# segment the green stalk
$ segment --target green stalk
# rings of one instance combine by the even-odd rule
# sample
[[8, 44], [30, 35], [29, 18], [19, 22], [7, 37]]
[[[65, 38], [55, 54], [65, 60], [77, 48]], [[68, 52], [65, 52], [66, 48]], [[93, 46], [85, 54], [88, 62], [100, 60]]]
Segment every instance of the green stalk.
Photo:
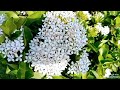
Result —
[[87, 73], [82, 73], [82, 79], [87, 79]]

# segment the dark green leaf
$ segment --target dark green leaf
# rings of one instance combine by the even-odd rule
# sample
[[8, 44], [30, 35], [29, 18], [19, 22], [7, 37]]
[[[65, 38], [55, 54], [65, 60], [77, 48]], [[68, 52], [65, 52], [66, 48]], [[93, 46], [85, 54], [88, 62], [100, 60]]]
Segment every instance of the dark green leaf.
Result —
[[103, 64], [107, 62], [113, 62], [115, 60], [111, 59], [104, 59], [99, 61]]
[[25, 79], [26, 66], [26, 63], [22, 62], [19, 63], [19, 68], [17, 73], [17, 77], [20, 79]]
[[10, 67], [8, 68], [16, 69], [17, 70], [18, 69], [18, 65], [16, 64], [12, 64], [8, 63], [6, 64]]
[[94, 45], [89, 43], [88, 45], [91, 49], [92, 47], [92, 51], [93, 49], [97, 54], [98, 50]]
[[33, 38], [33, 36], [31, 32], [30, 28], [29, 28], [25, 26], [24, 27], [24, 36], [25, 46], [27, 46], [32, 38]]
[[13, 40], [17, 38], [21, 35], [22, 32], [20, 31], [16, 31], [15, 33], [11, 34], [10, 38], [12, 39], [10, 40]]
[[28, 79], [34, 76], [33, 70], [30, 68], [28, 63], [26, 63], [26, 69], [25, 78]]

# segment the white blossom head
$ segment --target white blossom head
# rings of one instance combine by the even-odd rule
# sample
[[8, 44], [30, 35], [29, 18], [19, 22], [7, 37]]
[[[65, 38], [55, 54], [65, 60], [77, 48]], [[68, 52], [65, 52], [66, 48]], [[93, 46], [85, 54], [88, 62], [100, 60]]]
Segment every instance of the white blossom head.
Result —
[[76, 61], [76, 63], [72, 62], [72, 65], [67, 69], [69, 70], [68, 73], [73, 74], [79, 74], [81, 72], [82, 73], [86, 73], [89, 69], [89, 65], [91, 64], [88, 58], [88, 53], [87, 55], [86, 50], [84, 50], [79, 61]]
[[[69, 55], [76, 54], [87, 44], [87, 40], [86, 31], [83, 27], [84, 26], [80, 25], [79, 20], [78, 20], [75, 12], [69, 11], [50, 11], [52, 12], [48, 12], [44, 15], [45, 19], [44, 18], [43, 23], [42, 28], [39, 28], [39, 33], [31, 41], [29, 45], [30, 49], [26, 56], [26, 62], [31, 62], [31, 66], [34, 67], [34, 70], [44, 74], [47, 74], [47, 76], [60, 75], [61, 75], [61, 73], [66, 67], [69, 61], [70, 61], [69, 56]], [[41, 39], [45, 40], [42, 43]]]
[[22, 61], [22, 53], [25, 47], [24, 46], [23, 35], [23, 31], [20, 36], [14, 40], [11, 40], [7, 37], [5, 37], [5, 42], [1, 43], [0, 46], [0, 53], [2, 53], [5, 59], [6, 57], [8, 61], [8, 62], [13, 61], [13, 62], [16, 61]]

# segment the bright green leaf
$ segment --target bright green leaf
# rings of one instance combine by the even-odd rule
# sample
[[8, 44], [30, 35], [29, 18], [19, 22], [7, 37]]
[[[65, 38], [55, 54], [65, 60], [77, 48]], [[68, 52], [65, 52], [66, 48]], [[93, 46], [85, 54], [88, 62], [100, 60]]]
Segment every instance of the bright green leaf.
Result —
[[7, 65], [6, 74], [7, 74], [11, 71]]
[[101, 64], [99, 64], [97, 68], [97, 72], [99, 75], [100, 76], [104, 75], [103, 74], [103, 69]]
[[16, 26], [14, 22], [13, 18], [8, 18], [10, 19], [7, 19], [5, 23], [1, 25], [1, 27], [3, 31], [6, 35], [10, 36], [17, 27]]
[[116, 27], [120, 27], [120, 16], [117, 16], [115, 20], [116, 20]]
[[68, 79], [66, 77], [62, 76], [54, 76], [51, 78], [56, 79]]
[[118, 69], [117, 68], [114, 64], [110, 64], [112, 65], [112, 70], [115, 72], [117, 72]]
[[41, 18], [41, 16], [46, 12], [44, 11], [37, 11], [35, 12], [29, 16], [28, 15], [26, 24], [27, 26], [34, 22], [35, 21]]
[[91, 70], [94, 75], [97, 79], [101, 79], [97, 72], [93, 70]]
[[0, 38], [0, 44], [5, 41], [5, 35], [1, 35]]
[[36, 79], [41, 79], [44, 75], [37, 72], [34, 72], [34, 76], [31, 78]]
[[109, 48], [107, 44], [104, 44], [99, 50], [100, 55], [106, 57], [107, 53], [108, 55]]
[[10, 18], [13, 17], [16, 22], [18, 21], [19, 17], [20, 16], [16, 15], [18, 14], [13, 11], [9, 11], [5, 13], [7, 14], [6, 15]]

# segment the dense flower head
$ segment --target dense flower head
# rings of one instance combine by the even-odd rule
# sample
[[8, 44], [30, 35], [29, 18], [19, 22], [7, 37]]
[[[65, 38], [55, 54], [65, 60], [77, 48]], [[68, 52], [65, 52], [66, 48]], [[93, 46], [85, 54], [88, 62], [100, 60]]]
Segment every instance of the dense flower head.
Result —
[[0, 46], [0, 53], [2, 53], [5, 59], [6, 57], [8, 61], [8, 62], [13, 61], [13, 62], [16, 61], [22, 61], [22, 53], [25, 47], [24, 48], [23, 35], [23, 31], [20, 36], [14, 40], [11, 40], [7, 37], [5, 37], [5, 42], [1, 43]]
[[[48, 12], [44, 15], [45, 19], [44, 18], [43, 23], [42, 28], [39, 28], [39, 33], [33, 39], [29, 44], [30, 49], [26, 56], [26, 62], [30, 62], [32, 63], [31, 66], [34, 67], [34, 70], [44, 74], [46, 74], [49, 76], [57, 75], [61, 75], [61, 72], [65, 69], [68, 64], [68, 63], [70, 60], [69, 55], [76, 54], [87, 44], [86, 30], [84, 29], [82, 25], [80, 25], [79, 20], [78, 20], [76, 15], [75, 12], [69, 11], [50, 11], [52, 12]], [[41, 41], [42, 38], [45, 41]]]
[[89, 65], [91, 64], [88, 58], [88, 53], [87, 55], [86, 50], [84, 50], [79, 61], [76, 61], [76, 63], [72, 62], [72, 64], [69, 68], [69, 69], [68, 73], [75, 74], [79, 74], [80, 72], [85, 73], [89, 70]]

